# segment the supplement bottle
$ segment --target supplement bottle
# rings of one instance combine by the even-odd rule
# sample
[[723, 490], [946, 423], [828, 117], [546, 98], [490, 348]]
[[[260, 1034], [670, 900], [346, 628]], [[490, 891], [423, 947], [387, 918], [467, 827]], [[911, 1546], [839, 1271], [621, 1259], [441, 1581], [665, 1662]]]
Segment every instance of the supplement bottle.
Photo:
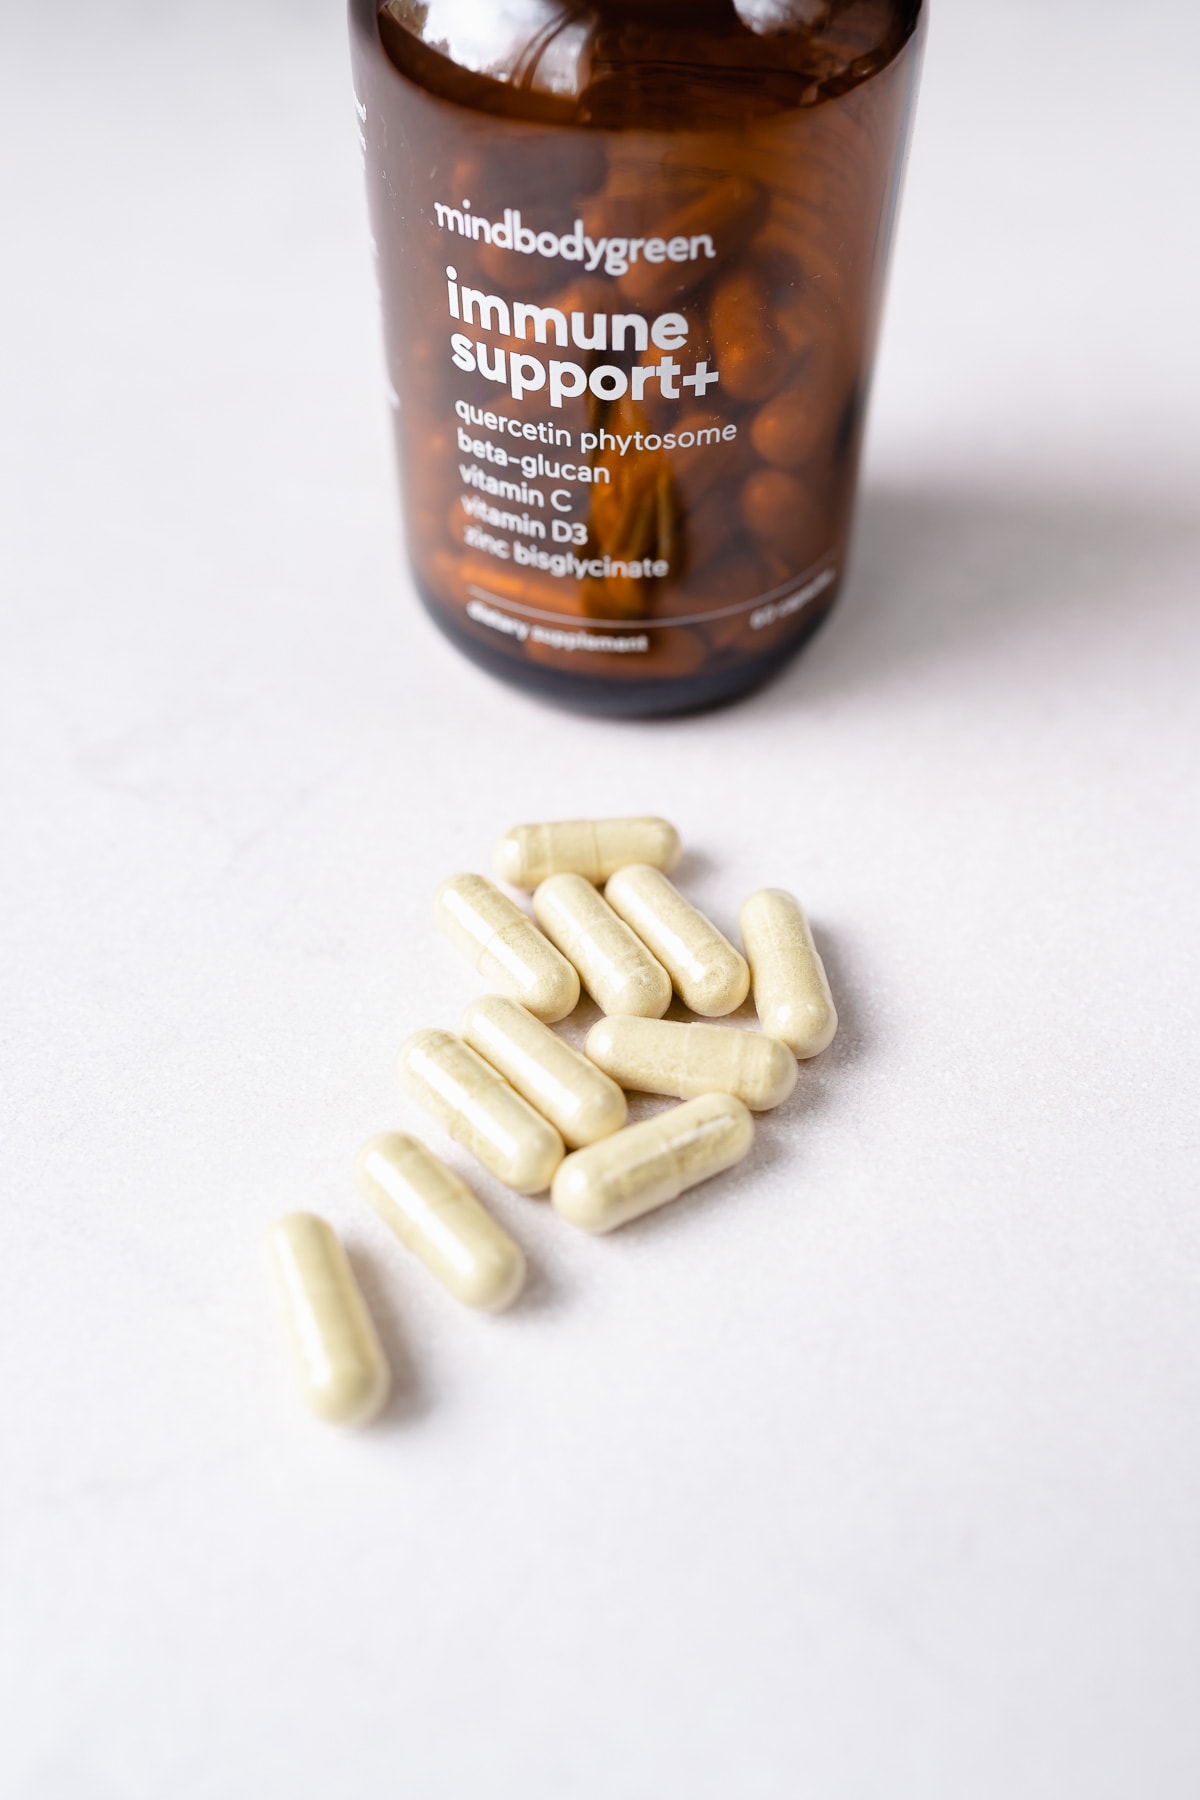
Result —
[[530, 691], [584, 709], [625, 715], [676, 712], [735, 698], [773, 674], [830, 611], [843, 575], [880, 307], [924, 33], [924, 0], [350, 0], [352, 48], [409, 553], [419, 595], [441, 629], [473, 661]]

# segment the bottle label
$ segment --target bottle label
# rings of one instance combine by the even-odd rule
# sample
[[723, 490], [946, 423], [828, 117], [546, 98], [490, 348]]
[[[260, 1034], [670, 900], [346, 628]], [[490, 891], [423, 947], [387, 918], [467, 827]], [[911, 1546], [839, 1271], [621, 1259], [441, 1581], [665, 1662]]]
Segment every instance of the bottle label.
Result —
[[831, 602], [844, 556], [885, 244], [889, 189], [905, 96], [898, 90], [873, 142], [863, 131], [863, 109], [833, 103], [767, 116], [737, 130], [670, 134], [570, 129], [478, 114], [434, 97], [380, 58], [356, 70], [411, 556], [425, 597], [465, 629], [514, 656], [623, 680], [680, 676], [781, 648]]

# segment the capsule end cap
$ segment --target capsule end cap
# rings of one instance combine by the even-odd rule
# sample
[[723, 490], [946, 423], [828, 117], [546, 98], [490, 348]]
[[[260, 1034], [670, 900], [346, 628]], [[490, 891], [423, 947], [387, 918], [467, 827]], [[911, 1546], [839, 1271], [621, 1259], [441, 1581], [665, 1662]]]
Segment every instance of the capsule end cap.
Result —
[[619, 1085], [601, 1072], [597, 1077], [597, 1084], [602, 1078], [607, 1084], [603, 1089], [599, 1089], [581, 1106], [573, 1120], [567, 1141], [572, 1149], [582, 1148], [610, 1137], [625, 1125], [627, 1117], [627, 1103], [625, 1095]]
[[493, 852], [493, 868], [497, 878], [509, 885], [520, 888], [529, 888], [524, 856], [516, 832], [510, 831], [498, 840]]
[[544, 1128], [515, 1155], [504, 1181], [515, 1192], [531, 1197], [545, 1193], [551, 1186], [554, 1175], [566, 1156], [566, 1146], [559, 1132], [530, 1107], [529, 1112]]
[[568, 1017], [579, 1003], [582, 988], [575, 968], [557, 951], [561, 965], [550, 975], [539, 981], [533, 989], [521, 995], [520, 1003], [544, 1024], [555, 1024]]
[[613, 1229], [617, 1221], [605, 1215], [601, 1199], [586, 1163], [579, 1161], [581, 1153], [566, 1158], [555, 1175], [551, 1188], [551, 1202], [558, 1214], [576, 1228], [594, 1235], [601, 1235]]
[[509, 1238], [505, 1246], [497, 1245], [493, 1255], [481, 1262], [457, 1291], [456, 1297], [464, 1304], [474, 1310], [487, 1313], [498, 1313], [506, 1309], [519, 1297], [526, 1279], [526, 1260], [518, 1245]]
[[689, 986], [685, 999], [690, 1009], [702, 1018], [726, 1017], [744, 1003], [750, 992], [750, 972], [748, 964], [735, 952], [737, 961], [715, 969], [700, 982]]
[[764, 1034], [764, 1040], [770, 1047], [768, 1075], [763, 1090], [763, 1096], [755, 1104], [753, 1110], [760, 1111], [772, 1110], [788, 1099], [796, 1087], [798, 1079], [798, 1064], [796, 1056], [789, 1046], [781, 1041]]
[[386, 1403], [391, 1389], [391, 1378], [386, 1364], [382, 1359], [370, 1369], [338, 1375], [327, 1383], [311, 1388], [306, 1396], [309, 1410], [323, 1422], [349, 1429], [364, 1428], [378, 1417]]

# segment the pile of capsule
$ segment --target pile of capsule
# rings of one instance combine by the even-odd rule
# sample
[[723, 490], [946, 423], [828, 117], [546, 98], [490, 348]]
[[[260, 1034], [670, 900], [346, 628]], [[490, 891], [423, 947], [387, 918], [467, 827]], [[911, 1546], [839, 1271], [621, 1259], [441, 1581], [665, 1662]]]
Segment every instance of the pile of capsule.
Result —
[[[838, 1028], [832, 996], [803, 908], [780, 888], [757, 891], [739, 912], [745, 957], [667, 879], [682, 850], [677, 830], [662, 818], [639, 818], [516, 826], [496, 846], [495, 871], [511, 887], [532, 891], [534, 921], [492, 882], [477, 874], [455, 875], [435, 895], [435, 916], [442, 931], [497, 992], [471, 1002], [458, 1035], [439, 1029], [418, 1030], [400, 1048], [400, 1085], [450, 1136], [508, 1188], [529, 1196], [549, 1190], [555, 1211], [580, 1230], [603, 1234], [657, 1208], [744, 1158], [754, 1137], [751, 1113], [778, 1106], [795, 1088], [798, 1062], [825, 1050]], [[277, 1221], [267, 1240], [268, 1262], [302, 1395], [317, 1415], [341, 1423], [364, 1423], [381, 1408], [390, 1386], [386, 1360], [342, 1246], [326, 1220], [298, 1212]], [[459, 1177], [414, 1135], [387, 1132], [371, 1139], [357, 1157], [357, 1184], [379, 1216], [457, 1300], [476, 1309], [499, 1312], [516, 1298], [526, 1274], [522, 1251]], [[740, 1007], [752, 990], [762, 1032], [664, 1019], [674, 993], [700, 1020], [723, 1017]], [[582, 1054], [551, 1028], [575, 1010], [583, 987], [605, 1015], [588, 1033]], [[636, 1125], [627, 1125], [626, 1090], [673, 1097], [681, 1103]]]

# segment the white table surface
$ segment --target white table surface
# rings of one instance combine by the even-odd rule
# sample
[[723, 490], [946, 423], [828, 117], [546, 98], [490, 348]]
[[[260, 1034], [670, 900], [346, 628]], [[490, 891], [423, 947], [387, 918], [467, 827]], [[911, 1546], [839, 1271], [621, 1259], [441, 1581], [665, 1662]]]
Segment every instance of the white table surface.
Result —
[[[1198, 16], [1193, 4], [946, 0], [937, 5], [874, 411], [855, 574], [837, 618], [779, 684], [733, 711], [677, 722], [619, 726], [546, 711], [465, 666], [417, 612], [402, 565], [341, 13], [334, 0], [159, 6], [112, 0], [102, 9], [25, 8], [0, 57], [3, 211], [4, 960], [0, 1444], [0, 1789], [6, 1800], [324, 1800], [337, 1796], [538, 1800], [1190, 1800], [1200, 1780], [1196, 1059], [1200, 410], [1195, 189]], [[462, 1314], [392, 1243], [351, 1191], [351, 1153], [370, 1130], [419, 1122], [393, 1083], [395, 1047], [418, 1024], [453, 1024], [476, 982], [430, 927], [430, 890], [520, 818], [661, 810], [687, 835], [686, 886], [724, 924], [755, 885], [795, 885], [812, 909], [844, 1017], [838, 1042], [760, 1130], [749, 1167], [610, 1241], [576, 1236], [543, 1206], [479, 1185], [529, 1251], [529, 1299], [499, 1321]], [[319, 1209], [344, 1232], [396, 1367], [397, 1396], [379, 1430], [346, 1438], [296, 1408], [264, 1305], [258, 1239], [287, 1208]]]

